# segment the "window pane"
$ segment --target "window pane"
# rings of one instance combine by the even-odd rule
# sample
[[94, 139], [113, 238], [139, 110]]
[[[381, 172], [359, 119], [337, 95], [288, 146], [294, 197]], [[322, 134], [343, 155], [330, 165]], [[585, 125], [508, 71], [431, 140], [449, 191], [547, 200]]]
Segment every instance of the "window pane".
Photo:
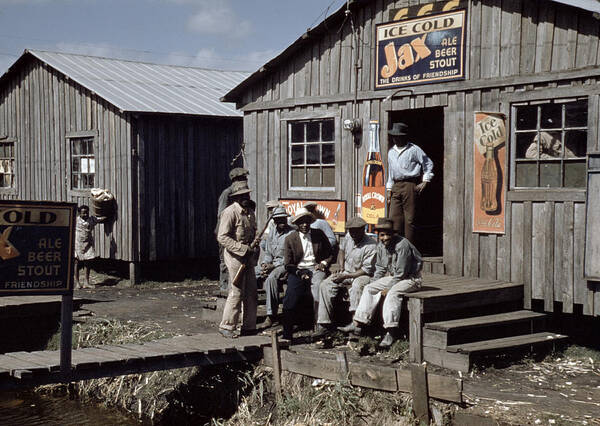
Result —
[[305, 186], [304, 173], [304, 168], [292, 168], [291, 179], [291, 186], [294, 187], [301, 187]]
[[82, 158], [81, 161], [81, 172], [84, 173], [89, 173], [88, 160], [87, 158]]
[[89, 164], [89, 173], [95, 174], [95, 160], [94, 158], [90, 158], [89, 160], [88, 158]]
[[88, 154], [92, 155], [94, 154], [93, 143], [93, 139], [91, 138], [87, 140], [87, 150]]
[[322, 128], [322, 141], [334, 141], [334, 135], [335, 131], [334, 120], [330, 119], [331, 120], [327, 120], [323, 121]]
[[320, 162], [320, 145], [316, 144], [318, 145], [308, 145], [307, 148], [307, 164], [319, 164]]
[[525, 130], [536, 129], [537, 123], [537, 106], [517, 106], [516, 109], [517, 118], [516, 121], [516, 130]]
[[[562, 132], [547, 132], [543, 131], [539, 133], [539, 155], [540, 159], [544, 159], [561, 158], [562, 156], [562, 140], [561, 142]], [[536, 136], [536, 141], [538, 140], [538, 136]]]
[[515, 172], [516, 176], [516, 187], [537, 187], [537, 162], [520, 162], [516, 164], [516, 168]]
[[318, 167], [312, 167], [308, 168], [307, 166], [307, 186], [312, 187], [320, 187], [321, 185], [321, 175], [320, 168]]
[[77, 174], [73, 174], [72, 177], [72, 188], [77, 189], [79, 188], [79, 176]]
[[586, 188], [586, 165], [585, 161], [567, 161], [564, 163], [565, 179], [565, 187]]
[[333, 167], [325, 167], [322, 169], [323, 179], [323, 186], [326, 187], [335, 187], [335, 168]]
[[566, 131], [565, 138], [565, 158], [581, 157], [585, 157], [587, 150], [587, 132], [582, 130], [575, 130], [571, 131]]
[[75, 173], [79, 172], [80, 170], [80, 161], [82, 161], [78, 158], [74, 158], [72, 162], [72, 172]]
[[292, 143], [299, 142], [303, 142], [304, 140], [304, 124], [306, 123], [292, 123], [291, 126], [291, 139]]
[[565, 127], [587, 127], [588, 116], [587, 105], [587, 101], [578, 101], [565, 104]]
[[297, 146], [292, 146], [292, 165], [300, 165], [304, 164], [304, 145], [295, 145]]
[[325, 164], [334, 164], [335, 162], [335, 146], [332, 144], [323, 144], [322, 147], [322, 163]]
[[5, 150], [6, 145], [2, 144], [0, 144], [0, 158], [4, 158], [7, 157], [7, 154]]
[[78, 140], [72, 140], [72, 151], [73, 155], [80, 155], [81, 153], [80, 145]]
[[538, 158], [539, 147], [537, 141], [537, 132], [527, 132], [525, 133], [520, 133], [516, 134], [516, 158], [521, 159], [525, 158], [534, 159]]
[[551, 128], [562, 128], [562, 104], [545, 104], [540, 106], [541, 110], [541, 127], [546, 129]]
[[307, 123], [307, 133], [306, 140], [310, 142], [320, 141], [320, 121], [313, 121]]
[[561, 187], [561, 161], [549, 161], [547, 162], [540, 162], [540, 187]]

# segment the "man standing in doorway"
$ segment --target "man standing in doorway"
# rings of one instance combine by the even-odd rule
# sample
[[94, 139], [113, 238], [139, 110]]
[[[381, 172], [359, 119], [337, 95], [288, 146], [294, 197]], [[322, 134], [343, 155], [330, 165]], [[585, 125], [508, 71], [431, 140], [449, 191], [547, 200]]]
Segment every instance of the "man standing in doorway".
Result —
[[[258, 246], [258, 241], [255, 241], [256, 229], [256, 222], [249, 195], [250, 191], [245, 181], [233, 183], [230, 198], [234, 202], [221, 213], [217, 239], [224, 250], [224, 258], [229, 275], [230, 284], [221, 322], [218, 330], [223, 336], [231, 338], [235, 337], [234, 333], [243, 305], [243, 314], [241, 330], [241, 335], [247, 335], [254, 334], [256, 330], [257, 292], [256, 280], [254, 267], [257, 259], [256, 251], [253, 247]], [[240, 278], [234, 283], [234, 278], [241, 269]]]
[[389, 207], [389, 215], [394, 224], [394, 230], [409, 240], [414, 243], [414, 224], [417, 196], [421, 194], [433, 177], [433, 163], [422, 149], [408, 140], [408, 126], [404, 123], [394, 123], [392, 129], [388, 131], [390, 142], [393, 146], [388, 153], [388, 179], [386, 185], [386, 196]]

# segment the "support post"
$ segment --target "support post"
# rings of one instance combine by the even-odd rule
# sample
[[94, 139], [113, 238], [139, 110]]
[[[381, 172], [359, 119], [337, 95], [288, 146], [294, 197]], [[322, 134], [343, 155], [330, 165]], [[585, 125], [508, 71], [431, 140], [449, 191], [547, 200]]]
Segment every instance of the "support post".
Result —
[[427, 367], [426, 362], [422, 364], [410, 364], [413, 401], [413, 411], [418, 424], [423, 425], [429, 425], [430, 423], [428, 386], [427, 377]]
[[281, 357], [278, 339], [276, 330], [272, 330], [271, 333], [272, 348], [273, 364], [273, 370], [275, 385], [276, 396], [279, 401], [282, 396], [281, 373]]
[[422, 352], [422, 317], [423, 303], [422, 299], [416, 298], [408, 298], [409, 320], [409, 361], [419, 363], [423, 361]]
[[72, 346], [72, 324], [73, 302], [73, 295], [72, 294], [62, 295], [61, 308], [61, 329], [60, 364], [60, 371], [63, 376], [67, 376], [71, 374]]
[[130, 284], [133, 288], [138, 282], [139, 278], [139, 264], [136, 262], [130, 262], [129, 265], [129, 278]]
[[338, 352], [336, 356], [338, 363], [339, 361], [340, 375], [340, 382], [343, 384], [348, 384], [349, 382], [349, 369], [348, 364], [347, 355], [345, 351], [341, 351], [343, 352]]

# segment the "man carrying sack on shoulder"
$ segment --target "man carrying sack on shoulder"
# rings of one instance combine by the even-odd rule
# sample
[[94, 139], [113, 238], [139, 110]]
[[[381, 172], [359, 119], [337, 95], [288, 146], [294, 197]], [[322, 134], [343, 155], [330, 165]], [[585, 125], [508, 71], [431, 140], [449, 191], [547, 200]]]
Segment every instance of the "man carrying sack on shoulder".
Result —
[[256, 221], [254, 213], [251, 207], [252, 203], [249, 196], [250, 191], [245, 180], [233, 183], [230, 198], [233, 202], [221, 214], [217, 236], [217, 240], [224, 249], [224, 259], [228, 271], [230, 285], [221, 323], [218, 331], [224, 336], [230, 338], [236, 337], [234, 332], [238, 322], [242, 305], [243, 309], [242, 325], [240, 335], [251, 335], [256, 333], [257, 294], [257, 287], [254, 267], [257, 261], [257, 251], [252, 247], [257, 247], [258, 243], [255, 239], [256, 235]]

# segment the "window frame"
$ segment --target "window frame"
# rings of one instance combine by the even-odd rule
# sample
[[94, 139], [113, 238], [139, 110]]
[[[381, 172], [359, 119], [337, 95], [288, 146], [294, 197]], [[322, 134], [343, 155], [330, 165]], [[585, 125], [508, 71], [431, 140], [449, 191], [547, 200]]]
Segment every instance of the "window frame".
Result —
[[17, 153], [18, 149], [17, 138], [5, 136], [0, 136], [0, 144], [13, 144], [13, 155], [12, 159], [13, 163], [13, 174], [12, 172], [13, 180], [13, 185], [9, 187], [4, 187], [0, 186], [0, 193], [7, 194], [16, 194], [18, 190], [17, 185], [17, 165], [18, 165], [17, 161], [18, 155]]
[[[588, 96], [575, 94], [570, 96], [566, 93], [562, 96], [552, 97], [546, 97], [531, 99], [513, 99], [509, 101], [510, 120], [511, 124], [510, 129], [510, 180], [509, 191], [522, 192], [535, 192], [540, 191], [556, 193], [560, 194], [571, 191], [586, 191], [585, 185], [580, 187], [574, 187], [564, 186], [565, 176], [565, 164], [568, 162], [580, 162], [586, 164], [588, 142], [590, 137], [590, 100]], [[532, 133], [536, 132], [538, 135], [542, 132], [561, 132], [561, 141], [564, 142], [566, 131], [585, 131], [586, 135], [584, 148], [586, 152], [583, 156], [570, 158], [564, 157], [564, 155], [555, 159], [557, 160], [536, 158], [537, 159], [516, 158], [517, 154], [517, 134], [522, 133]], [[539, 162], [560, 162], [561, 186], [552, 187], [536, 186], [517, 186], [516, 182], [517, 178], [517, 174], [516, 167], [519, 162], [536, 164], [537, 168], [536, 176], [538, 184], [540, 181], [540, 175]], [[585, 126], [575, 126], [567, 127], [565, 120], [565, 110], [564, 105], [574, 101], [585, 101], [588, 114], [588, 119]], [[541, 110], [539, 105], [557, 104], [562, 106], [561, 111], [561, 128], [546, 129], [541, 127]], [[517, 122], [516, 109], [521, 106], [536, 106], [537, 111], [536, 124], [535, 129], [517, 130]], [[563, 155], [566, 147], [563, 142], [562, 151]], [[508, 200], [512, 198], [508, 192]]]
[[[95, 187], [98, 187], [98, 183], [97, 178], [99, 174], [98, 171], [98, 138], [98, 130], [90, 130], [88, 131], [68, 132], [65, 137], [67, 143], [68, 161], [68, 180], [67, 178], [68, 186], [67, 188], [68, 194], [74, 194], [79, 195], [83, 194], [86, 195], [90, 194], [90, 190]], [[92, 138], [92, 144], [94, 152], [93, 159], [94, 157], [94, 186], [87, 188], [73, 188], [73, 151], [72, 153], [73, 141], [76, 139], [89, 139]]]
[[[328, 110], [315, 110], [311, 111], [286, 111], [281, 113], [280, 121], [281, 125], [281, 148], [282, 150], [281, 161], [286, 170], [281, 176], [285, 181], [284, 189], [287, 197], [314, 198], [340, 198], [341, 178], [340, 162], [341, 148], [343, 140], [341, 125], [341, 112]], [[308, 187], [292, 186], [291, 177], [292, 168], [291, 165], [291, 128], [290, 123], [301, 121], [320, 121], [333, 119], [333, 125], [334, 136], [332, 141], [327, 141], [324, 143], [330, 143], [334, 145], [334, 153], [335, 159], [331, 166], [334, 174], [334, 186], [320, 187]], [[318, 142], [320, 145], [324, 142]], [[317, 164], [321, 166], [322, 162]]]

